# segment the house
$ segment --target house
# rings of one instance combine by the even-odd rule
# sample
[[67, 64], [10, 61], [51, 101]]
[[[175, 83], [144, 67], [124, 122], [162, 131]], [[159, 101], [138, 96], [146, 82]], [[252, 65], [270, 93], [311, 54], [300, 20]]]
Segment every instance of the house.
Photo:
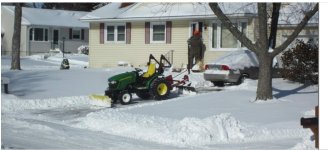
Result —
[[[79, 46], [88, 44], [89, 28], [88, 23], [82, 22], [78, 19], [80, 18], [89, 12], [75, 11], [57, 10], [45, 9], [27, 8], [23, 7], [22, 10], [21, 37], [21, 56], [30, 55], [40, 53], [45, 53], [52, 49], [57, 49], [63, 50], [66, 52], [76, 53]], [[11, 48], [13, 32], [14, 20], [14, 6], [6, 6], [2, 5], [1, 8], [1, 31], [2, 35], [1, 42], [1, 55], [11, 55]]]
[[[136, 67], [145, 65], [148, 59], [149, 53], [159, 57], [161, 53], [167, 55], [175, 67], [185, 66], [187, 64], [188, 54], [187, 40], [192, 35], [193, 31], [198, 30], [202, 32], [202, 36], [206, 47], [204, 58], [205, 63], [215, 59], [220, 56], [229, 51], [240, 50], [245, 48], [221, 23], [214, 14], [207, 3], [111, 3], [82, 17], [81, 20], [90, 23], [89, 44], [90, 49], [89, 56], [89, 63], [90, 67], [99, 68], [117, 66], [119, 62], [126, 62]], [[255, 42], [258, 37], [257, 28], [257, 9], [256, 5], [246, 5], [243, 3], [221, 3], [223, 11], [230, 19], [251, 41]]]

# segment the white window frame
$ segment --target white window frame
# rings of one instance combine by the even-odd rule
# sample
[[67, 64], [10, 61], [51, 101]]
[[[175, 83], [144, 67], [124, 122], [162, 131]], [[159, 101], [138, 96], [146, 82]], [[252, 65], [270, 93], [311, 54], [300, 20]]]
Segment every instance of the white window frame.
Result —
[[[29, 30], [30, 30], [34, 29], [33, 30], [32, 35], [32, 40], [30, 40], [30, 36], [31, 35], [29, 35], [29, 39], [29, 40], [35, 42], [48, 42], [49, 40], [49, 28], [45, 27], [31, 27]], [[41, 41], [35, 41], [35, 28], [39, 28], [43, 29], [43, 40]], [[45, 30], [47, 29], [47, 40], [45, 40], [46, 34]], [[29, 32], [29, 34], [31, 33], [30, 32], [30, 31]]]
[[[150, 25], [150, 43], [166, 43], [166, 35], [167, 37], [166, 32], [166, 22], [151, 22]], [[164, 40], [162, 41], [154, 41], [153, 38], [153, 26], [156, 25], [164, 25]]]
[[[72, 40], [81, 40], [81, 34], [82, 36], [81, 29], [77, 28], [72, 28]], [[79, 38], [74, 38], [74, 31], [78, 31], [79, 33]]]
[[[126, 33], [126, 23], [106, 23], [104, 29], [104, 39], [105, 43], [126, 43], [127, 34]], [[114, 26], [114, 41], [107, 41], [107, 27], [110, 26]], [[118, 41], [118, 26], [123, 26], [125, 27], [125, 31], [124, 35], [125, 33], [124, 41]]]
[[[221, 26], [222, 26], [220, 21], [212, 21], [210, 25], [210, 35], [209, 46], [211, 51], [232, 51], [244, 49], [248, 49], [245, 47], [241, 47], [241, 43], [238, 39], [238, 44], [237, 48], [222, 48], [221, 45]], [[238, 28], [241, 32], [242, 27], [242, 23], [246, 23], [246, 29], [245, 27], [246, 32], [246, 36], [247, 36], [248, 26], [248, 20], [246, 19], [239, 19], [237, 20], [232, 20], [231, 19], [232, 23], [236, 23], [238, 24]], [[213, 24], [216, 23], [217, 25], [217, 48], [213, 48], [212, 45], [213, 36], [212, 38], [213, 29]]]

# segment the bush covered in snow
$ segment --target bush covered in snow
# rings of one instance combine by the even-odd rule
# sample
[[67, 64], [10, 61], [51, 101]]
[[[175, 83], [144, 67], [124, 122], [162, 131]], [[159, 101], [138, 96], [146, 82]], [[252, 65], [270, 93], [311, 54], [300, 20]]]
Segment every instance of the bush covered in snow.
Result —
[[88, 55], [89, 53], [89, 49], [88, 45], [82, 45], [77, 48], [78, 52], [78, 54], [83, 54]]
[[304, 83], [309, 81], [316, 84], [318, 83], [318, 45], [310, 41], [310, 42], [305, 43], [301, 40], [297, 40], [295, 47], [291, 48], [287, 51], [284, 52], [281, 59], [282, 59], [283, 65], [282, 77], [289, 80]]

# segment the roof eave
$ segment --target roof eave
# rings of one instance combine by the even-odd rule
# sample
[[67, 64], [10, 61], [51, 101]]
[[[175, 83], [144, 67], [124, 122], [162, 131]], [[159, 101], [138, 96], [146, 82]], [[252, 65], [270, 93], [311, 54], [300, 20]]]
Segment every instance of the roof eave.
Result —
[[[298, 24], [279, 24], [278, 27], [281, 28], [294, 28], [298, 26]], [[319, 23], [309, 23], [304, 27], [318, 27], [319, 25]]]
[[[192, 16], [170, 16], [164, 17], [166, 16], [158, 17], [140, 17], [122, 18], [84, 18], [80, 19], [80, 21], [89, 22], [119, 22], [136, 21], [151, 21], [170, 20], [181, 20], [200, 19], [215, 19], [218, 17], [214, 15], [200, 15], [194, 16], [194, 15]], [[237, 14], [233, 15], [229, 15], [229, 17], [254, 17], [257, 15], [255, 14]]]

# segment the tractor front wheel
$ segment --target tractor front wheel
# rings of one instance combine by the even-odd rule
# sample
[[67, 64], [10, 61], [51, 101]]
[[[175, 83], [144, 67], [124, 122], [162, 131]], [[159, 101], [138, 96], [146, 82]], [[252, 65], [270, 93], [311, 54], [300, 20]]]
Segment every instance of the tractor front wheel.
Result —
[[151, 83], [150, 91], [151, 95], [155, 98], [153, 99], [160, 100], [167, 99], [170, 93], [170, 85], [164, 78], [160, 78], [155, 80], [154, 80], [152, 84]]
[[131, 93], [130, 93], [127, 91], [122, 91], [118, 96], [119, 99], [121, 104], [124, 105], [131, 103], [132, 97]]

